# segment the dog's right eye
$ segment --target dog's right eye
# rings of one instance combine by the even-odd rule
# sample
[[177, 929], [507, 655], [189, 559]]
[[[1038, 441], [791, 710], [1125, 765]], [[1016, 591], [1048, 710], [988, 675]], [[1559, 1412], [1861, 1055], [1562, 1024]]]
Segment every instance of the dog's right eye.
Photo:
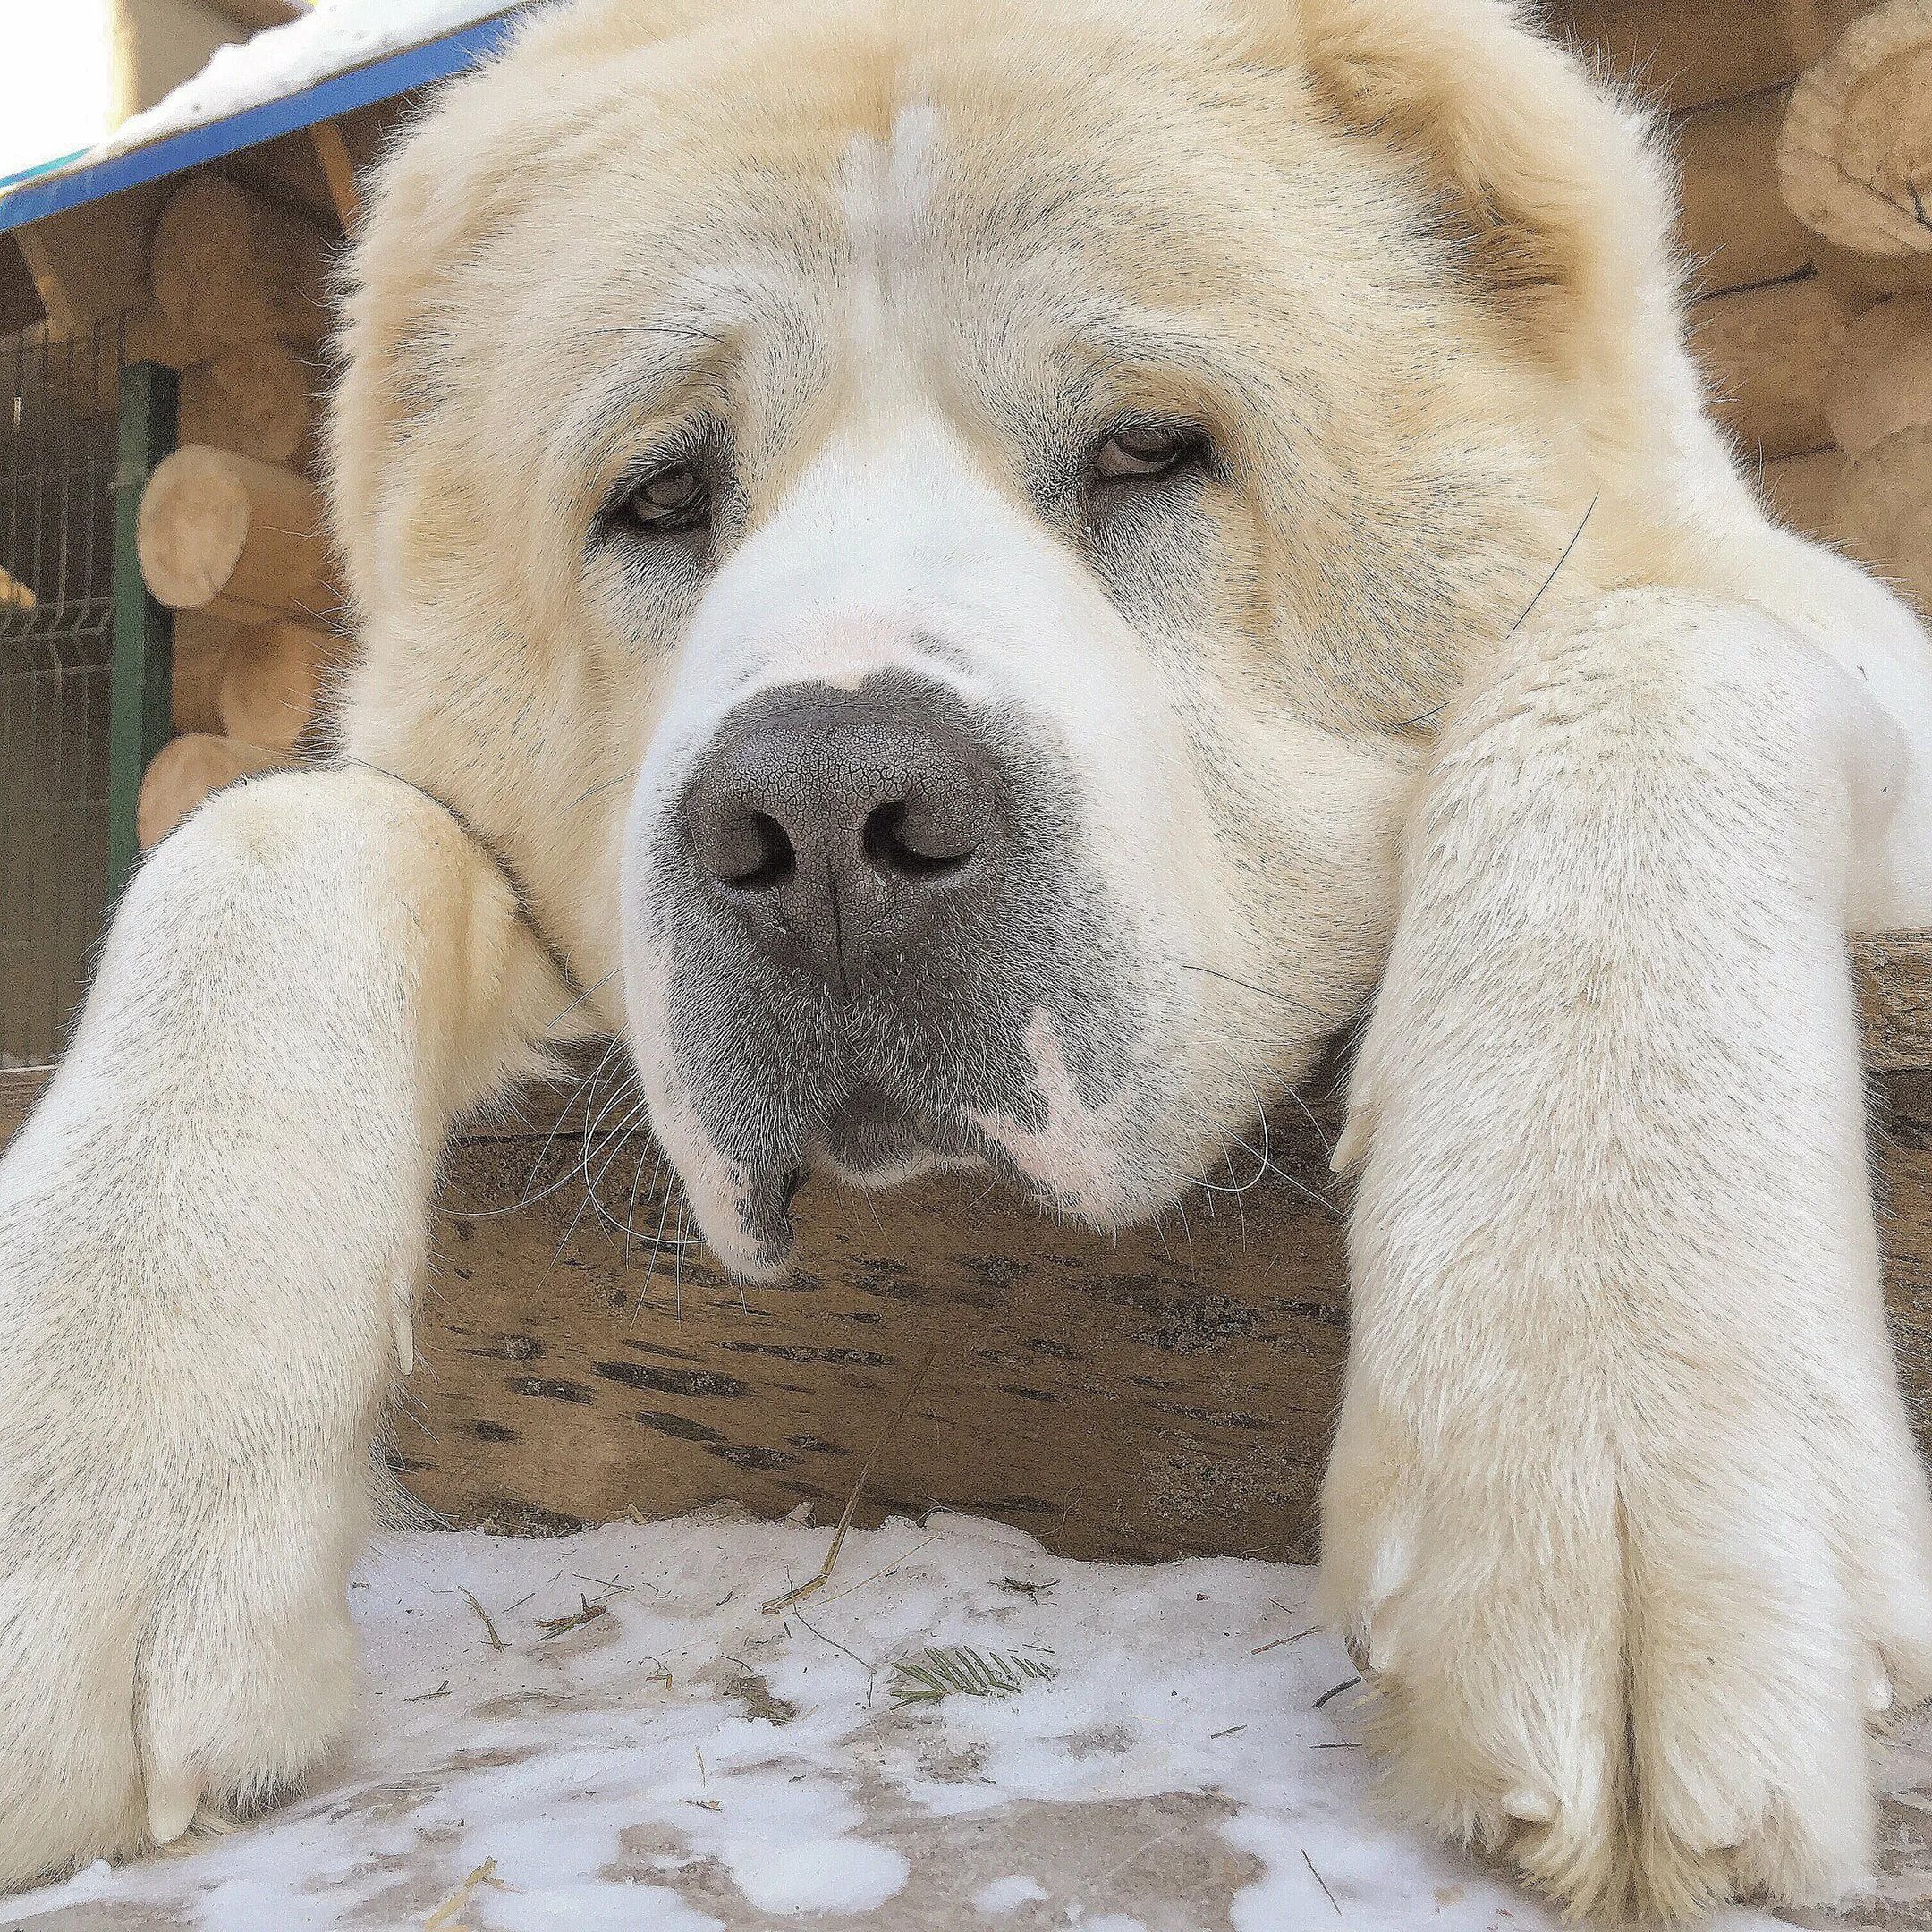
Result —
[[676, 533], [699, 528], [708, 521], [711, 506], [711, 491], [697, 464], [683, 461], [658, 470], [633, 487], [616, 505], [616, 521], [634, 531], [653, 536]]

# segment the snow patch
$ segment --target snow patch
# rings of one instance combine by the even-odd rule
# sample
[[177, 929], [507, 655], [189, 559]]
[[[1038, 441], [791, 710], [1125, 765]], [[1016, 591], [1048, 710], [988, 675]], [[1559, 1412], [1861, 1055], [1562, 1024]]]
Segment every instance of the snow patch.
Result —
[[[1554, 1915], [1492, 1872], [1377, 1820], [1355, 1698], [1330, 1693], [1353, 1675], [1340, 1645], [1313, 1625], [1311, 1572], [1231, 1558], [1133, 1567], [1062, 1560], [1021, 1532], [948, 1513], [851, 1534], [827, 1586], [779, 1615], [759, 1606], [818, 1570], [828, 1531], [711, 1514], [538, 1541], [412, 1532], [373, 1547], [351, 1587], [369, 1680], [365, 1721], [346, 1759], [301, 1801], [176, 1855], [106, 1868], [6, 1901], [8, 1926], [84, 1904], [89, 1923], [236, 1932], [416, 1928], [461, 1892], [455, 1920], [475, 1932], [702, 1932], [801, 1914], [873, 1915], [881, 1930], [1006, 1919], [1107, 1932], [1179, 1922], [1260, 1932], [1335, 1924], [1353, 1932], [1556, 1932]], [[1055, 1674], [1011, 1693], [901, 1705], [891, 1690], [896, 1660], [956, 1645], [1050, 1659]], [[1777, 1932], [1768, 1917], [1738, 1911], [1717, 1921], [1724, 1932]], [[1894, 1780], [1920, 1779], [1927, 1759], [1894, 1751]], [[506, 1648], [495, 1649], [466, 1591], [487, 1611]], [[559, 1630], [589, 1603], [604, 1613]]]
[[1000, 1916], [1011, 1913], [1028, 1902], [1046, 1902], [1051, 1895], [1031, 1877], [1021, 1875], [1011, 1875], [989, 1881], [974, 1894], [973, 1902], [976, 1911], [988, 1916]]
[[319, 0], [302, 18], [216, 49], [205, 67], [148, 108], [129, 119], [77, 164], [83, 165], [204, 123], [219, 120], [292, 94], [327, 78], [509, 10], [506, 0]]

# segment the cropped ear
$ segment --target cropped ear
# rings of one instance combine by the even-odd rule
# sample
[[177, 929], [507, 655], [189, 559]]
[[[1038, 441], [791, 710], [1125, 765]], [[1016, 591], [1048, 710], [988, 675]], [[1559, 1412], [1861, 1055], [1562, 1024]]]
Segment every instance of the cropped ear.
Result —
[[1252, 58], [1304, 74], [1315, 96], [1347, 129], [1409, 161], [1436, 201], [1436, 224], [1466, 250], [1471, 274], [1486, 298], [1530, 339], [1530, 346], [1570, 375], [1611, 377], [1660, 323], [1674, 334], [1675, 267], [1670, 239], [1675, 202], [1669, 172], [1654, 148], [1646, 115], [1591, 77], [1577, 55], [1536, 35], [1507, 0], [1243, 0]]

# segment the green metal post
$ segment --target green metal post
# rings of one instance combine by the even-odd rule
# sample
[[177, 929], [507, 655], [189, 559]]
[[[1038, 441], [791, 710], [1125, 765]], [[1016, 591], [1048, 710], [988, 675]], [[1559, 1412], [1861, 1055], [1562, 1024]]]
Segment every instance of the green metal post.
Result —
[[107, 895], [110, 905], [116, 901], [140, 855], [135, 823], [139, 793], [146, 767], [171, 733], [173, 614], [148, 593], [140, 572], [136, 523], [142, 493], [152, 471], [174, 446], [177, 425], [177, 383], [174, 370], [146, 360], [127, 367], [121, 375], [115, 516], [114, 645], [111, 684]]

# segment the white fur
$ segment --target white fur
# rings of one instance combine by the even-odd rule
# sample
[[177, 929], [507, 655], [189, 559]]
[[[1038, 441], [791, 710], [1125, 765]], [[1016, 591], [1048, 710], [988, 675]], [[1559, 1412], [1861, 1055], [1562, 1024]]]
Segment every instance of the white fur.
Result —
[[428, 1192], [451, 1114], [521, 1063], [504, 1058], [557, 997], [555, 978], [519, 926], [505, 884], [443, 810], [393, 781], [346, 773], [250, 783], [199, 813], [136, 877], [105, 952], [81, 1028], [50, 1089], [0, 1166], [0, 1887], [85, 1854], [125, 1852], [180, 1835], [199, 1809], [248, 1809], [299, 1781], [349, 1721], [355, 1688], [345, 1575], [370, 1520], [371, 1454], [424, 1255]]
[[1343, 1159], [1363, 1164], [1351, 1247], [1354, 1323], [1345, 1402], [1325, 1493], [1325, 1587], [1378, 1690], [1396, 1799], [1438, 1830], [1501, 1848], [1580, 1910], [1678, 1915], [1742, 1890], [1794, 1900], [1835, 1897], [1862, 1871], [1872, 1825], [1864, 1738], [1870, 1711], [1932, 1690], [1932, 1513], [1889, 1357], [1865, 1151], [1863, 1099], [1843, 938], [1868, 740], [1885, 722], [1836, 665], [1755, 610], [1671, 592], [1629, 592], [1533, 629], [1450, 724], [1413, 828], [1396, 942], [1355, 1078]]
[[[367, 645], [345, 707], [351, 751], [447, 798], [507, 859], [605, 1025], [625, 1005], [653, 1119], [724, 1261], [748, 1269], [739, 1197], [663, 1037], [668, 960], [649, 913], [650, 843], [719, 720], [760, 687], [907, 665], [1021, 712], [1063, 749], [1104, 900], [1148, 976], [1137, 1156], [1123, 1120], [1080, 1102], [1045, 1014], [1027, 1035], [1046, 1121], [1034, 1137], [992, 1120], [1018, 1173], [1098, 1219], [1157, 1206], [1258, 1094], [1295, 1076], [1391, 958], [1352, 1096], [1356, 1326], [1326, 1514], [1326, 1590], [1381, 1690], [1394, 1794], [1432, 1828], [1497, 1845], [1574, 1907], [1677, 1911], [1751, 1888], [1794, 1900], [1842, 1890], [1869, 1852], [1866, 1720], [1932, 1678], [1932, 1534], [1882, 1325], [1844, 932], [1932, 920], [1932, 649], [1903, 606], [1860, 572], [1769, 524], [1707, 419], [1677, 322], [1665, 185], [1636, 122], [1492, 0], [939, 0], [843, 7], [834, 0], [594, 0], [539, 14], [508, 63], [452, 91], [370, 203], [334, 431], [336, 518]], [[0, 1177], [0, 1882], [157, 1840], [300, 1776], [345, 1722], [351, 1671], [341, 1594], [392, 1366], [406, 1361], [428, 1183], [449, 1118], [514, 1072], [566, 998], [489, 856], [407, 785], [352, 771], [254, 784], [196, 814], [141, 873], [119, 916], [75, 1046]], [[1072, 412], [1166, 407], [1222, 424], [1227, 466], [1124, 555], [1036, 504], [996, 404]], [[596, 512], [691, 392], [731, 419], [741, 502], [716, 558], [623, 567]], [[1055, 384], [1076, 350], [1096, 373], [1084, 402]]]

